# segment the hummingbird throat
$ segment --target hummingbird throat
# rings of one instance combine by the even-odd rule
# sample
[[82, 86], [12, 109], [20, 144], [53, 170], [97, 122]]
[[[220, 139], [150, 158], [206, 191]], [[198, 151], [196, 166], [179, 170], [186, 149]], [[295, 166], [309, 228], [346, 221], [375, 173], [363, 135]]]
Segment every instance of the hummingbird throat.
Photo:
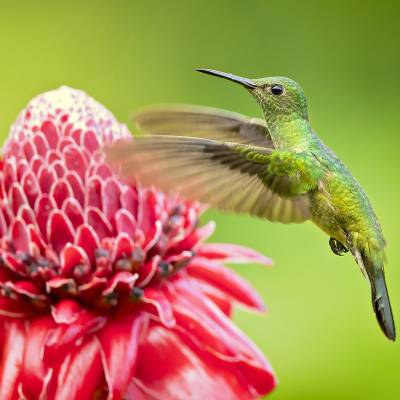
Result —
[[264, 114], [270, 134], [277, 148], [296, 151], [304, 151], [310, 148], [310, 146], [317, 138], [310, 125], [309, 121], [296, 115], [271, 115], [271, 113], [265, 112]]

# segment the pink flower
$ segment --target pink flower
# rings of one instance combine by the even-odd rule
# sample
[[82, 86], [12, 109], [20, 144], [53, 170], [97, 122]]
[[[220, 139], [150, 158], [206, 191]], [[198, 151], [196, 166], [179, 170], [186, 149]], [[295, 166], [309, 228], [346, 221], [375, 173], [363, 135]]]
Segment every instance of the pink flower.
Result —
[[263, 302], [247, 282], [223, 266], [223, 262], [257, 262], [268, 264], [269, 260], [253, 251], [239, 246], [202, 243], [213, 231], [213, 223], [198, 228], [200, 205], [173, 198], [151, 189], [132, 186], [119, 179], [105, 163], [101, 147], [115, 140], [131, 137], [126, 127], [118, 123], [110, 112], [83, 92], [64, 87], [34, 98], [19, 116], [11, 131], [0, 167], [0, 337], [2, 345], [0, 352], [0, 399], [203, 399], [253, 399], [269, 393], [276, 385], [273, 371], [262, 354], [230, 321], [232, 306], [237, 303], [255, 310], [264, 310]]

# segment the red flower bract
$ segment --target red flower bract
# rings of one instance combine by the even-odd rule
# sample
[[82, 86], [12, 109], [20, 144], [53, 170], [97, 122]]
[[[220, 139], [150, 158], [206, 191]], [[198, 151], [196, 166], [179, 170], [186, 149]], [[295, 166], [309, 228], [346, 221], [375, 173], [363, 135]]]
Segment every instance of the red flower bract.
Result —
[[222, 261], [257, 262], [268, 264], [269, 260], [253, 251], [239, 246], [202, 243], [213, 231], [213, 223], [198, 228], [199, 205], [168, 196], [152, 189], [139, 187], [120, 180], [104, 161], [103, 146], [120, 139], [132, 140], [126, 127], [118, 123], [109, 111], [82, 92], [65, 87], [34, 98], [18, 118], [6, 143], [0, 168], [0, 335], [2, 346], [0, 352], [0, 396], [2, 400], [23, 398], [31, 399], [253, 399], [268, 393], [275, 385], [274, 374], [262, 354], [232, 323], [229, 317], [234, 302], [256, 310], [263, 310], [262, 301], [248, 283], [223, 266]]

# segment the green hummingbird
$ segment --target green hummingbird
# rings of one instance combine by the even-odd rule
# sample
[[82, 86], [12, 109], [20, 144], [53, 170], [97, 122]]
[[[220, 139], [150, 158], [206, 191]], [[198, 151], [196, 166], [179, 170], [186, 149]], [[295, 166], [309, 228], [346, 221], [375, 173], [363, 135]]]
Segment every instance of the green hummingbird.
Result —
[[310, 220], [330, 236], [329, 243], [333, 252], [338, 255], [350, 251], [364, 274], [370, 281], [373, 308], [381, 328], [389, 340], [395, 340], [395, 327], [384, 275], [385, 242], [380, 224], [368, 198], [360, 185], [340, 159], [321, 140], [313, 130], [309, 122], [306, 97], [300, 85], [291, 79], [284, 77], [269, 77], [258, 79], [250, 79], [210, 69], [197, 70], [238, 83], [254, 96], [262, 110], [264, 119], [250, 118], [240, 114], [211, 108], [179, 105], [151, 107], [136, 114], [135, 120], [142, 131], [152, 135], [137, 137], [134, 141], [117, 143], [106, 150], [110, 162], [120, 167], [121, 173], [130, 179], [139, 179], [144, 185], [153, 185], [165, 191], [175, 191], [188, 199], [201, 201], [223, 210], [247, 213], [270, 220], [285, 223], [297, 223]]

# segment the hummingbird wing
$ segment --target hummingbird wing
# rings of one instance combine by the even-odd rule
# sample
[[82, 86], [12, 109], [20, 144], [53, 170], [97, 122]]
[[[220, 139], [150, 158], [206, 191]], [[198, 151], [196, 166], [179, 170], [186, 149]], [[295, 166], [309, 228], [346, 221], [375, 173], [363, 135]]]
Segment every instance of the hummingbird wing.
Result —
[[140, 182], [146, 185], [153, 185], [165, 191], [176, 191], [188, 199], [203, 202], [224, 210], [248, 213], [256, 216], [286, 223], [294, 222], [298, 223], [310, 218], [310, 206], [307, 192], [294, 195], [290, 191], [298, 178], [271, 172], [268, 167], [273, 161], [272, 155], [275, 150], [267, 148], [227, 142], [221, 142], [208, 139], [176, 136], [148, 136], [138, 137], [129, 142], [119, 142], [105, 149], [108, 160], [116, 166], [120, 167], [122, 175], [130, 179], [138, 178]]
[[141, 131], [146, 133], [158, 135], [172, 135], [209, 138], [215, 140], [228, 141], [245, 144], [252, 144], [264, 147], [274, 148], [274, 145], [264, 120], [257, 118], [251, 118], [241, 114], [229, 111], [214, 108], [186, 105], [173, 104], [169, 105], [152, 106], [145, 108], [134, 115], [133, 119]]

